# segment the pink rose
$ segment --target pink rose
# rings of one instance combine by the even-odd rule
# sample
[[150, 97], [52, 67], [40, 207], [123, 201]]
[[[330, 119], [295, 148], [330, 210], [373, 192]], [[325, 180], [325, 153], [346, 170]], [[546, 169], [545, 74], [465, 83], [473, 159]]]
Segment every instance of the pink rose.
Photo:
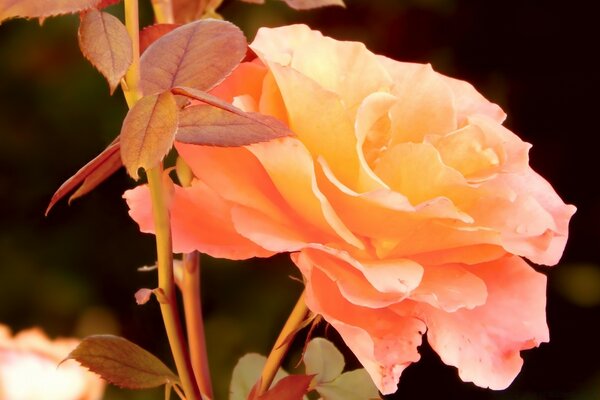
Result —
[[101, 400], [104, 391], [105, 383], [96, 375], [83, 368], [75, 360], [69, 360], [61, 363], [74, 348], [78, 345], [79, 341], [75, 339], [58, 339], [53, 341], [49, 340], [41, 330], [35, 328], [23, 331], [11, 337], [9, 329], [5, 326], [0, 324], [0, 399], [17, 400]]
[[[468, 83], [443, 76], [426, 65], [399, 62], [371, 53], [360, 43], [336, 41], [301, 25], [260, 30], [251, 46], [259, 59], [243, 64], [213, 92], [243, 109], [272, 115], [287, 123], [297, 136], [240, 148], [221, 148], [176, 144], [179, 153], [191, 167], [196, 178], [189, 189], [173, 185], [170, 201], [175, 252], [201, 251], [216, 257], [240, 259], [288, 251], [306, 279], [306, 302], [312, 311], [321, 315], [337, 330], [385, 395], [394, 392], [403, 369], [420, 358], [417, 348], [425, 331], [430, 344], [446, 364], [457, 366], [461, 379], [494, 389], [506, 388], [522, 368], [521, 352], [549, 339], [545, 316], [546, 276], [536, 272], [523, 258], [539, 264], [555, 265], [561, 256], [568, 236], [568, 222], [576, 208], [564, 204], [550, 185], [527, 165], [529, 145], [501, 125], [506, 115], [498, 106], [489, 102]], [[125, 193], [133, 218], [144, 232], [154, 232], [148, 188], [140, 187]]]

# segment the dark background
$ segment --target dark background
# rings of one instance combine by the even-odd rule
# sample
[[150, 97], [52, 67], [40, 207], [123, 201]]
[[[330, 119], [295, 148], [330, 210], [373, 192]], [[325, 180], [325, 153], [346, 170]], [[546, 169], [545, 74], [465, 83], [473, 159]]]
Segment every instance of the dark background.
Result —
[[[530, 164], [551, 182], [563, 199], [579, 208], [571, 224], [571, 236], [561, 264], [548, 270], [548, 317], [552, 342], [524, 353], [525, 367], [509, 389], [495, 393], [460, 381], [454, 368], [445, 366], [426, 344], [421, 347], [422, 361], [406, 369], [394, 399], [600, 399], [600, 272], [598, 250], [600, 214], [600, 191], [596, 174], [600, 157], [597, 146], [600, 82], [598, 61], [600, 31], [595, 1], [479, 0], [348, 0], [347, 10], [333, 8], [299, 13], [274, 0], [261, 7], [228, 0], [221, 9], [224, 16], [242, 26], [250, 40], [258, 27], [303, 22], [335, 38], [362, 41], [373, 51], [402, 61], [431, 62], [437, 71], [472, 82], [485, 96], [501, 105], [509, 115], [505, 125], [533, 145]], [[153, 238], [139, 233], [128, 215], [120, 194], [135, 185], [122, 170], [95, 191], [71, 205], [61, 202], [47, 218], [42, 215], [53, 191], [116, 136], [127, 108], [119, 91], [111, 98], [105, 81], [79, 54], [76, 36], [77, 16], [48, 19], [41, 28], [36, 21], [11, 20], [0, 24], [0, 321], [17, 330], [35, 325], [43, 327], [51, 336], [83, 336], [94, 333], [119, 333], [170, 361], [157, 305], [136, 306], [132, 295], [140, 287], [155, 287], [155, 274], [136, 272], [137, 267], [154, 262]], [[288, 276], [300, 276], [285, 255], [241, 264], [204, 258], [203, 283], [208, 344], [218, 399], [225, 399], [232, 366], [247, 351], [266, 354], [302, 287]], [[162, 390], [135, 392], [110, 388], [106, 399], [161, 399]], [[321, 329], [319, 333], [335, 339], [335, 332]], [[109, 8], [118, 16], [122, 12], [120, 5]], [[348, 364], [356, 366], [355, 361], [347, 354]]]

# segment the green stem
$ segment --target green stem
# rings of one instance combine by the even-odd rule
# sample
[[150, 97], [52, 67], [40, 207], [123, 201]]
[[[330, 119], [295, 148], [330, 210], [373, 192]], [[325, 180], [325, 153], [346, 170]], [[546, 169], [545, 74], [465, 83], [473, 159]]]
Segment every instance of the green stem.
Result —
[[158, 167], [151, 168], [146, 171], [151, 194], [157, 249], [158, 283], [158, 289], [162, 292], [159, 297], [162, 316], [180, 380], [187, 400], [198, 400], [200, 396], [195, 381], [186, 348], [183, 330], [181, 326], [177, 304], [173, 271], [172, 242], [171, 236], [170, 217], [166, 202], [163, 182], [162, 163]]
[[281, 365], [282, 360], [289, 348], [292, 341], [292, 336], [304, 320], [308, 312], [308, 309], [305, 303], [305, 293], [303, 292], [298, 300], [279, 335], [268, 357], [265, 365], [261, 374], [261, 384], [258, 390], [257, 395], [259, 396], [267, 391], [271, 385], [276, 374]]
[[183, 279], [182, 290], [186, 324], [189, 343], [190, 354], [193, 371], [201, 393], [209, 398], [213, 397], [212, 387], [207, 354], [204, 328], [200, 292], [200, 255], [197, 251], [183, 255]]

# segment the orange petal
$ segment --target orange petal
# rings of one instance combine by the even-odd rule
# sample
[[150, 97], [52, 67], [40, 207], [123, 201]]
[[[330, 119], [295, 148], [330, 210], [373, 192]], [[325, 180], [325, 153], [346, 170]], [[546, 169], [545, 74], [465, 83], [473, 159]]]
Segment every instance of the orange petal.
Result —
[[261, 28], [250, 46], [265, 63], [274, 62], [282, 66], [288, 66], [314, 82], [323, 88], [339, 95], [346, 109], [353, 111], [368, 94], [390, 87], [392, 83], [386, 71], [380, 64], [375, 55], [368, 50], [361, 42], [339, 41], [324, 36], [318, 31], [311, 30], [307, 25], [293, 25], [273, 29]]
[[309, 244], [302, 251], [303, 262], [309, 262], [314, 268], [318, 268], [336, 283], [343, 297], [354, 304], [365, 307], [374, 308], [381, 308], [401, 301], [419, 286], [423, 273], [423, 268], [413, 261], [405, 259], [371, 260], [358, 260], [346, 252], [320, 245]]
[[390, 146], [405, 142], [421, 142], [426, 134], [441, 134], [455, 130], [458, 126], [453, 94], [440, 75], [433, 71], [430, 65], [400, 63], [396, 62], [393, 67], [400, 70], [401, 75], [395, 75], [392, 93], [398, 97], [398, 101], [390, 111], [390, 117], [392, 124], [392, 138]]
[[[215, 257], [233, 259], [245, 259], [253, 257], [267, 257], [273, 254], [245, 238], [236, 232], [231, 221], [230, 205], [202, 182], [196, 181], [190, 187], [184, 188], [175, 185], [170, 204], [173, 251], [177, 253], [187, 253], [197, 250]], [[124, 196], [130, 208], [129, 214], [139, 224], [141, 232], [154, 233], [154, 222], [148, 186], [140, 186], [132, 190], [125, 192]]]
[[248, 148], [257, 158], [264, 167], [273, 183], [281, 195], [290, 206], [305, 221], [333, 238], [340, 238], [347, 243], [358, 248], [364, 248], [363, 244], [342, 222], [331, 206], [329, 202], [317, 186], [313, 161], [303, 143], [294, 138], [283, 138], [248, 146]]
[[210, 93], [230, 103], [233, 103], [233, 98], [242, 94], [251, 96], [258, 103], [261, 93], [263, 79], [267, 72], [266, 66], [259, 62], [244, 62], [239, 65], [224, 81], [210, 91]]
[[435, 307], [448, 312], [452, 312], [463, 308], [470, 309], [482, 305], [486, 302], [487, 294], [486, 284], [474, 274], [470, 272], [464, 267], [458, 264], [444, 264], [446, 265], [426, 266], [422, 281], [416, 289], [410, 294], [410, 299], [415, 301], [427, 303]]
[[425, 329], [425, 325], [421, 320], [408, 316], [401, 316], [385, 308], [375, 309], [356, 306], [345, 299], [334, 282], [318, 268], [314, 268], [311, 260], [304, 252], [292, 254], [292, 258], [302, 271], [306, 279], [306, 303], [313, 313], [319, 314], [338, 331], [344, 341], [369, 373], [378, 389], [384, 394], [396, 392], [398, 379], [405, 368], [413, 362], [419, 361], [420, 356], [416, 349], [421, 343], [421, 336]]
[[484, 281], [488, 291], [488, 297], [485, 304], [472, 310], [459, 310], [455, 312], [447, 312], [425, 305], [417, 305], [428, 326], [427, 338], [432, 347], [446, 364], [456, 366], [462, 380], [472, 382], [479, 386], [499, 390], [506, 388], [514, 379], [520, 370], [523, 362], [519, 354], [521, 350], [529, 349], [549, 340], [548, 331], [545, 319], [546, 291], [546, 277], [536, 272], [520, 258], [512, 255], [500, 260], [471, 267], [467, 269]]

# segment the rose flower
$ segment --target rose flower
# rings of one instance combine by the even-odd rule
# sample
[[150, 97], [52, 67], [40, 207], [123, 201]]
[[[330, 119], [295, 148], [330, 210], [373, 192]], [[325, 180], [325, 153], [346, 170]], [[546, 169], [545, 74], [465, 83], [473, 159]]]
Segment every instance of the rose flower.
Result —
[[62, 362], [79, 343], [77, 339], [58, 339], [51, 342], [40, 329], [31, 329], [20, 332], [12, 337], [8, 328], [0, 323], [0, 399], [16, 400], [100, 400], [103, 396], [105, 384], [99, 377], [82, 367], [75, 360], [69, 360]]
[[[528, 166], [529, 145], [501, 125], [506, 115], [498, 106], [488, 101], [468, 83], [443, 76], [427, 65], [398, 62], [370, 52], [361, 43], [336, 41], [302, 25], [260, 30], [251, 46], [259, 59], [241, 64], [213, 93], [245, 110], [269, 114], [285, 122], [297, 136], [238, 148], [218, 148], [176, 143], [179, 154], [190, 165], [195, 177], [191, 187], [171, 186], [170, 197], [174, 252], [201, 251], [211, 256], [238, 259], [289, 252], [305, 278], [307, 306], [335, 328], [384, 394], [395, 392], [402, 370], [420, 358], [417, 350], [423, 333], [444, 363], [457, 367], [462, 380], [493, 389], [507, 388], [523, 366], [520, 352], [550, 340], [545, 319], [546, 279], [525, 261], [554, 266], [563, 252], [574, 207], [563, 203], [550, 184]], [[148, 187], [142, 186], [125, 193], [132, 217], [144, 232], [154, 232]]]

